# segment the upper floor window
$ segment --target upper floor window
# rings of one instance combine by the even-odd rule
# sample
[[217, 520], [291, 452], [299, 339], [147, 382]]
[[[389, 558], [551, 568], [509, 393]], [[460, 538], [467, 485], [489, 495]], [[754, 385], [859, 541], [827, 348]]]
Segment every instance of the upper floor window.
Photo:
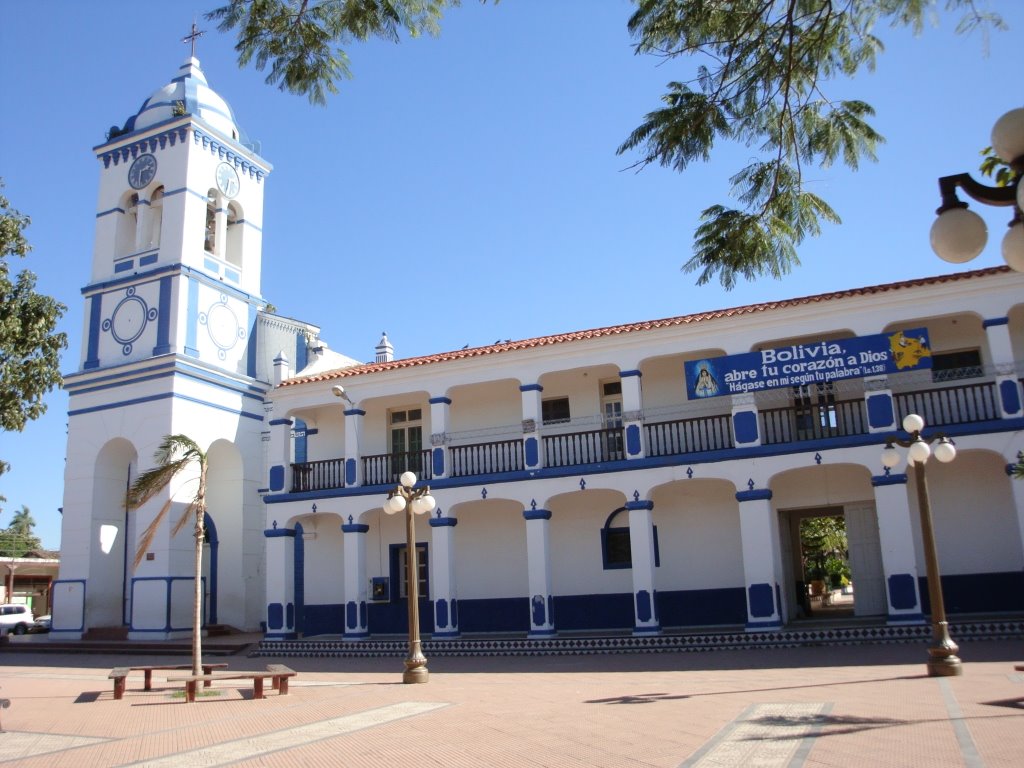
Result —
[[544, 425], [553, 424], [568, 423], [570, 419], [569, 397], [560, 397], [542, 400], [541, 406], [542, 416], [542, 421]]
[[131, 193], [124, 198], [122, 205], [123, 212], [119, 218], [116, 236], [115, 256], [123, 256], [135, 252], [138, 226], [139, 204], [139, 197], [137, 193]]
[[217, 197], [216, 192], [211, 189], [208, 193], [206, 208], [206, 212], [204, 234], [204, 249], [207, 253], [216, 254], [217, 236], [217, 217], [216, 213]]
[[412, 471], [419, 475], [423, 472], [423, 439], [422, 408], [409, 408], [389, 411], [389, 430], [388, 443], [391, 456], [391, 475], [396, 481], [403, 471]]
[[934, 382], [952, 381], [967, 378], [981, 377], [983, 373], [980, 350], [975, 349], [938, 353], [933, 351], [932, 358], [932, 378]]

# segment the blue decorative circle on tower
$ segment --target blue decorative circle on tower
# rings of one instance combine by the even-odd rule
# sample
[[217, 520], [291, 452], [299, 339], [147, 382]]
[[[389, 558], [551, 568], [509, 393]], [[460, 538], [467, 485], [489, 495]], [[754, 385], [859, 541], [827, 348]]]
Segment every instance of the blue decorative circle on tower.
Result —
[[158, 309], [154, 307], [149, 307], [144, 299], [136, 294], [136, 287], [130, 287], [126, 289], [125, 296], [115, 307], [110, 318], [104, 320], [101, 327], [104, 332], [110, 332], [116, 342], [122, 345], [122, 353], [126, 356], [131, 354], [134, 342], [138, 340], [144, 332], [148, 323], [156, 319], [158, 315]]
[[240, 339], [245, 339], [246, 331], [228, 304], [227, 295], [221, 294], [218, 300], [205, 313], [200, 313], [199, 322], [206, 326], [210, 339], [217, 348], [219, 360], [225, 360], [227, 351], [233, 348]]

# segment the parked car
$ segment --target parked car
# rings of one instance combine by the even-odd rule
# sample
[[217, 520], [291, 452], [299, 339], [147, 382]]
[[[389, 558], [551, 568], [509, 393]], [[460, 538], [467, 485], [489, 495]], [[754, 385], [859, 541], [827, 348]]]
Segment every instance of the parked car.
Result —
[[50, 631], [51, 627], [51, 615], [47, 614], [48, 615], [43, 615], [36, 618], [32, 628], [28, 631], [39, 633], [46, 633]]
[[17, 635], [23, 635], [35, 626], [35, 619], [31, 611], [27, 606], [19, 604], [5, 604], [0, 607], [0, 626], [6, 629], [11, 633]]

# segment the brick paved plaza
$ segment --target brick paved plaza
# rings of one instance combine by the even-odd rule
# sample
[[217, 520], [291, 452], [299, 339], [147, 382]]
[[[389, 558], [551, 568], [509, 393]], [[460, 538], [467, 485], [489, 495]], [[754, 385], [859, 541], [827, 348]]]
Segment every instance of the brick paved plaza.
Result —
[[[107, 675], [112, 667], [130, 663], [181, 663], [183, 658], [16, 652], [0, 647], [0, 695], [12, 704], [0, 712], [0, 764], [24, 766], [422, 766], [757, 766], [1024, 766], [1024, 675], [1013, 668], [1024, 661], [1024, 642], [982, 641], [961, 644], [964, 675], [939, 679], [925, 676], [926, 647], [915, 644], [749, 651], [517, 658], [440, 658], [430, 661], [431, 680], [427, 685], [401, 685], [401, 659], [284, 659], [298, 673], [286, 697], [269, 690], [265, 700], [253, 700], [250, 682], [215, 681], [215, 695], [187, 705], [180, 696], [181, 683], [168, 684], [157, 674], [152, 692], [142, 692], [142, 673], [130, 678], [124, 699], [115, 702]], [[270, 660], [241, 654], [221, 658], [233, 669], [260, 669]]]

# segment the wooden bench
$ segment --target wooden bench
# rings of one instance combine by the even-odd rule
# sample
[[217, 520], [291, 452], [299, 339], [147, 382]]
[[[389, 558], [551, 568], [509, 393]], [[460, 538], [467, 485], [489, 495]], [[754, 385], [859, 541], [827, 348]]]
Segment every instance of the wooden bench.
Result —
[[298, 674], [293, 670], [281, 664], [270, 664], [265, 671], [214, 671], [200, 675], [176, 675], [168, 676], [168, 682], [185, 682], [185, 702], [195, 702], [198, 682], [202, 681], [207, 688], [214, 680], [253, 680], [254, 699], [264, 699], [264, 680], [270, 677], [273, 688], [278, 691], [279, 695], [288, 695], [288, 680]]
[[[147, 665], [131, 666], [114, 668], [107, 678], [114, 680], [114, 700], [122, 700], [126, 685], [126, 679], [132, 671], [144, 671], [144, 691], [152, 691], [152, 677], [153, 671], [181, 670], [192, 670], [192, 664], [181, 664], [179, 665]], [[228, 667], [227, 663], [221, 662], [219, 663], [203, 663], [201, 666], [205, 674], [209, 674], [215, 669], [222, 669]]]

